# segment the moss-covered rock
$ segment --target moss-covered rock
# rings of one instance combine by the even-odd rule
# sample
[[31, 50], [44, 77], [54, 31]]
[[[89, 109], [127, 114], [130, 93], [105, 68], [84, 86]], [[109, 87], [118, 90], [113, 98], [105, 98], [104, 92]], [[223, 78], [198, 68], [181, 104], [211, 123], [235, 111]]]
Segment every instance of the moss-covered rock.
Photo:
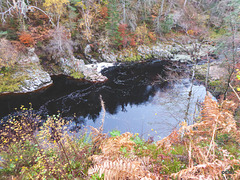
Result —
[[16, 73], [18, 70], [17, 68], [13, 68], [7, 69], [2, 68], [0, 76], [0, 93], [7, 92], [13, 92], [20, 91], [22, 86], [24, 85], [24, 81], [29, 78], [27, 74], [16, 75]]
[[83, 79], [85, 77], [83, 73], [74, 71], [75, 72], [73, 72], [69, 75], [75, 79]]

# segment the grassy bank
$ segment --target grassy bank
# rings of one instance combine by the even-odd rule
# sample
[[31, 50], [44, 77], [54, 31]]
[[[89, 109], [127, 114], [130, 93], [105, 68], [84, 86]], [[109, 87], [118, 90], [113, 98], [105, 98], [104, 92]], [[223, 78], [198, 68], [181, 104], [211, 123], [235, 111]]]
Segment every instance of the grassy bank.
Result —
[[58, 115], [49, 117], [42, 123], [39, 116], [33, 114], [31, 110], [26, 110], [23, 106], [16, 116], [12, 117], [2, 126], [1, 133], [1, 150], [0, 154], [3, 159], [0, 165], [3, 169], [0, 170], [0, 175], [1, 179], [107, 179], [177, 179], [201, 179], [240, 179], [240, 132], [233, 117], [233, 112], [237, 106], [234, 103], [226, 101], [219, 105], [209, 97], [206, 97], [203, 107], [201, 120], [195, 124], [190, 126], [183, 122], [180, 129], [172, 132], [169, 136], [154, 143], [151, 139], [145, 141], [136, 134], [132, 134], [128, 132], [122, 134], [118, 131], [112, 131], [108, 134], [102, 133], [102, 126], [98, 129], [94, 128], [89, 132], [84, 131], [76, 138], [67, 126], [66, 122]]

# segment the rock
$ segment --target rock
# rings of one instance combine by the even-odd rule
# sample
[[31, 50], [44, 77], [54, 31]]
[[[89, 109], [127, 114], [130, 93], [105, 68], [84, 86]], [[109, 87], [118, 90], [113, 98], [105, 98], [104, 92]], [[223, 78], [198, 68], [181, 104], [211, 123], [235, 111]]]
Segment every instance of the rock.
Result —
[[170, 60], [174, 61], [185, 62], [192, 62], [191, 56], [189, 55], [175, 54], [177, 55], [173, 55], [175, 56]]
[[88, 58], [91, 58], [91, 55], [88, 53], [91, 53], [92, 49], [90, 44], [89, 44], [85, 47], [84, 51], [84, 55]]
[[12, 75], [13, 78], [19, 77], [23, 77], [21, 81], [22, 86], [20, 86], [20, 90], [15, 93], [22, 93], [31, 92], [47, 86], [53, 83], [52, 82], [50, 75], [42, 69], [38, 56], [34, 53], [35, 49], [33, 48], [27, 48], [27, 53], [19, 53], [19, 60], [17, 65], [16, 63], [16, 73], [15, 71]]
[[[218, 80], [223, 77], [227, 75], [227, 72], [225, 68], [223, 67], [222, 66], [221, 62], [212, 62], [211, 64], [210, 62], [209, 75], [209, 80]], [[207, 71], [207, 67], [208, 65], [206, 64], [202, 64], [204, 65], [197, 65], [196, 68], [196, 76], [200, 77], [204, 77], [204, 79], [205, 79]]]
[[32, 66], [32, 67], [26, 70], [26, 72], [20, 72], [22, 73], [26, 73], [26, 74], [29, 78], [24, 81], [24, 85], [21, 87], [21, 91], [25, 93], [27, 92], [31, 92], [37, 90], [41, 88], [49, 85], [53, 83], [52, 82], [50, 75], [41, 68], [42, 67], [36, 66]]
[[102, 60], [106, 62], [117, 62], [117, 54], [115, 54], [112, 52], [105, 52], [107, 51], [103, 52], [102, 51], [101, 56]]
[[153, 46], [152, 49], [152, 53], [155, 58], [165, 59], [169, 59], [173, 57], [173, 54], [167, 50], [163, 48], [165, 47], [159, 45], [157, 46]]
[[174, 44], [172, 45], [166, 45], [165, 48], [166, 50], [173, 54], [177, 54], [181, 52], [182, 51], [180, 47], [179, 46], [175, 46]]
[[18, 64], [22, 65], [27, 64], [33, 63], [34, 64], [40, 64], [40, 61], [37, 55], [34, 53], [35, 49], [36, 48], [27, 48], [27, 53], [25, 54], [21, 54], [20, 59], [18, 62]]
[[80, 59], [76, 59], [75, 57], [70, 57], [72, 58], [60, 58], [59, 60], [59, 64], [62, 70], [65, 75], [72, 75], [70, 74], [74, 71], [78, 72], [82, 72], [83, 70], [85, 65], [84, 61]]
[[162, 59], [168, 59], [173, 57], [173, 54], [167, 50], [165, 49], [164, 48], [161, 44], [157, 44], [159, 45], [153, 46], [151, 48], [148, 46], [143, 45], [138, 47], [138, 50], [137, 48], [139, 55], [140, 55], [145, 59], [149, 57], [152, 57]]
[[80, 59], [76, 59], [75, 57], [70, 57], [72, 58], [60, 58], [59, 63], [60, 66], [62, 70], [65, 75], [70, 75], [74, 72], [78, 72], [83, 74], [87, 80], [94, 82], [103, 82], [107, 80], [107, 77], [106, 77], [101, 74], [101, 70], [108, 67], [113, 66], [113, 63], [98, 63], [85, 65], [84, 61]]

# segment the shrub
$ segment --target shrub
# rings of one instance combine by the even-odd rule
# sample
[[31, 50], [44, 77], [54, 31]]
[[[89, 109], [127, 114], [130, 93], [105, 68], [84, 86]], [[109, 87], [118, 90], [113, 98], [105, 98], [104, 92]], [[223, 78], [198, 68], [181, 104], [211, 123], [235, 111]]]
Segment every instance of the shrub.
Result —
[[108, 8], [105, 6], [103, 6], [100, 12], [100, 13], [103, 18], [107, 18], [108, 16]]
[[35, 41], [31, 35], [31, 34], [24, 32], [22, 32], [19, 36], [19, 38], [20, 42], [27, 46], [28, 47], [34, 46], [35, 45]]
[[57, 59], [62, 56], [65, 57], [69, 57], [73, 55], [73, 50], [72, 45], [73, 47], [73, 42], [72, 42], [70, 33], [65, 27], [61, 26], [56, 28], [55, 29], [55, 30], [51, 32], [52, 40], [51, 38], [50, 42], [46, 48], [46, 49], [49, 53], [53, 59]]
[[[77, 177], [84, 179], [87, 175], [87, 170], [90, 165], [88, 158], [89, 154], [92, 154], [91, 147], [88, 136], [84, 132], [77, 138], [71, 135], [67, 128], [67, 122], [58, 115], [49, 116], [44, 123], [39, 115], [34, 114], [32, 109], [27, 109], [22, 106], [15, 116], [10, 117], [4, 124], [0, 132], [1, 138], [0, 154], [3, 159], [0, 163], [0, 167], [4, 168], [0, 171], [0, 177], [13, 175], [19, 179], [73, 179]], [[44, 124], [40, 128], [39, 127], [40, 124]]]
[[1, 39], [0, 40], [0, 70], [3, 67], [10, 67], [14, 66], [15, 63], [18, 62], [19, 54], [18, 56], [19, 52], [16, 49], [12, 44], [11, 42], [4, 38], [3, 38]]

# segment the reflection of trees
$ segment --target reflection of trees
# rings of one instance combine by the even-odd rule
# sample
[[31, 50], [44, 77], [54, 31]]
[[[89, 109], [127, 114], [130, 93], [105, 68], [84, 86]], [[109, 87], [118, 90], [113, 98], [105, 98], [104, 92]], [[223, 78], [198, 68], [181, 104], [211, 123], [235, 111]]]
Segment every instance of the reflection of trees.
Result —
[[126, 66], [119, 66], [103, 72], [110, 80], [103, 84], [95, 84], [67, 79], [66, 77], [56, 77], [54, 85], [43, 92], [34, 93], [26, 95], [18, 96], [18, 101], [14, 104], [12, 101], [11, 107], [18, 107], [23, 103], [28, 102], [32, 102], [34, 109], [38, 109], [40, 114], [43, 116], [56, 114], [60, 111], [63, 117], [74, 121], [76, 127], [72, 129], [76, 131], [87, 118], [95, 121], [99, 116], [102, 109], [99, 98], [100, 94], [105, 104], [106, 111], [111, 114], [115, 114], [119, 111], [124, 111], [127, 105], [139, 105], [149, 100], [149, 98], [153, 97], [159, 89], [164, 87], [167, 83], [165, 82], [153, 83], [156, 79], [157, 74], [161, 75], [161, 77], [166, 77], [166, 66], [173, 67], [172, 64], [167, 64], [163, 61], [155, 63], [141, 64]]
[[109, 81], [107, 83], [100, 85], [85, 86], [83, 87], [80, 85], [78, 90], [62, 96], [58, 98], [49, 100], [48, 102], [41, 106], [46, 108], [47, 114], [54, 114], [58, 111], [62, 112], [63, 117], [68, 117], [74, 114], [78, 117], [88, 118], [89, 119], [96, 120], [99, 116], [102, 108], [101, 107], [99, 97], [101, 94], [105, 103], [106, 111], [111, 114], [115, 114], [122, 109], [123, 111], [128, 104], [133, 105], [133, 104], [137, 105], [141, 104], [149, 99], [149, 97], [153, 96], [157, 90], [162, 86], [162, 84], [158, 84], [151, 86], [152, 82], [157, 74], [164, 76], [165, 73], [163, 69], [163, 65], [161, 63], [157, 65], [159, 66], [147, 65], [124, 67], [118, 67], [104, 73], [109, 77]]

